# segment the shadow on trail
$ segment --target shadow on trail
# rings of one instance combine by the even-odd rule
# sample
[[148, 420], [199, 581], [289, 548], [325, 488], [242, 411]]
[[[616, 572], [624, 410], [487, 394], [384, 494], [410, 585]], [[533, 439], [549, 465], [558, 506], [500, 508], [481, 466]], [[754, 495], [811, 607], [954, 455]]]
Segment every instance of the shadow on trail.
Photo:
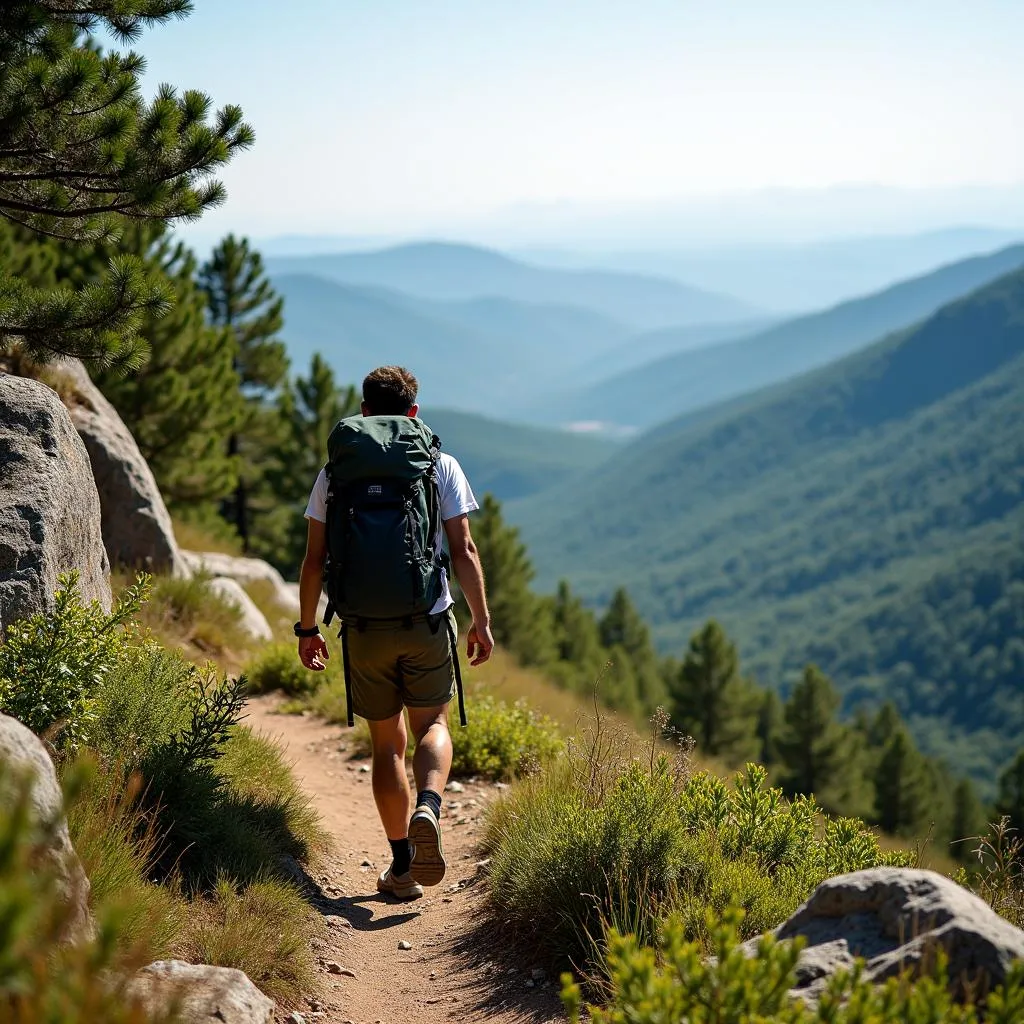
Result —
[[[547, 970], [541, 978], [533, 973], [542, 966], [536, 958], [536, 950], [524, 943], [514, 944], [507, 940], [481, 899], [482, 905], [477, 905], [469, 912], [470, 924], [464, 932], [450, 940], [449, 950], [462, 960], [473, 980], [457, 986], [454, 990], [460, 995], [463, 1006], [469, 1006], [486, 1018], [499, 1014], [510, 1016], [527, 1024], [546, 1024], [553, 1020], [565, 1020], [565, 1013], [559, 996], [560, 985], [557, 975]], [[479, 889], [478, 901], [487, 881], [478, 873], [464, 887]]]

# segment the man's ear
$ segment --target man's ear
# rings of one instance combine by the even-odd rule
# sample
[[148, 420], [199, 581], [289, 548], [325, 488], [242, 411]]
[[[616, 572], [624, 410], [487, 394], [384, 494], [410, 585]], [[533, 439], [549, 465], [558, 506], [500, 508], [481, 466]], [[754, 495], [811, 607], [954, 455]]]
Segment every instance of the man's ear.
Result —
[[418, 404], [413, 404], [410, 408], [407, 415], [412, 418], [414, 418], [418, 415], [419, 409]]

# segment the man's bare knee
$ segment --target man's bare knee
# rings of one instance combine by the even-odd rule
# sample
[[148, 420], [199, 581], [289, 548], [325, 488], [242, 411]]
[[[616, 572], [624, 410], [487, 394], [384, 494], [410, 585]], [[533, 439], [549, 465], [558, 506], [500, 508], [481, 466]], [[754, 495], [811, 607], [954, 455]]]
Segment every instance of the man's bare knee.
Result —
[[378, 758], [396, 757], [400, 759], [404, 758], [407, 744], [407, 735], [403, 716], [400, 714], [386, 720], [368, 722], [369, 727], [373, 757]]
[[444, 732], [448, 732], [447, 704], [438, 707], [409, 709], [409, 718], [410, 730], [417, 744], [420, 744], [434, 726], [440, 727]]

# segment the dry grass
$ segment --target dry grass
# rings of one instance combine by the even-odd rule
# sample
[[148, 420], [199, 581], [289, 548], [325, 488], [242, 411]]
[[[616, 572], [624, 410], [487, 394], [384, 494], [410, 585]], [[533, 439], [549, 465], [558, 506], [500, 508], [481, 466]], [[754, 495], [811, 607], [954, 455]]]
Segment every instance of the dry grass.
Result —
[[172, 525], [174, 534], [180, 547], [192, 551], [221, 553], [236, 556], [242, 556], [241, 541], [227, 533], [215, 532], [200, 524], [184, 520], [178, 516], [172, 516]]

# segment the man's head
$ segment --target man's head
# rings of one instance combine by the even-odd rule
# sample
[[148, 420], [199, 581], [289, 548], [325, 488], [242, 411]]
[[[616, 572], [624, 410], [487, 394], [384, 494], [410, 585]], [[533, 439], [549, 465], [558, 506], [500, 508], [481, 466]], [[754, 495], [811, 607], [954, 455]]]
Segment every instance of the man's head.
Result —
[[418, 409], [416, 402], [418, 383], [414, 375], [404, 367], [396, 366], [383, 366], [374, 370], [364, 378], [362, 389], [362, 412], [364, 416], [378, 415], [385, 416], [417, 415]]

